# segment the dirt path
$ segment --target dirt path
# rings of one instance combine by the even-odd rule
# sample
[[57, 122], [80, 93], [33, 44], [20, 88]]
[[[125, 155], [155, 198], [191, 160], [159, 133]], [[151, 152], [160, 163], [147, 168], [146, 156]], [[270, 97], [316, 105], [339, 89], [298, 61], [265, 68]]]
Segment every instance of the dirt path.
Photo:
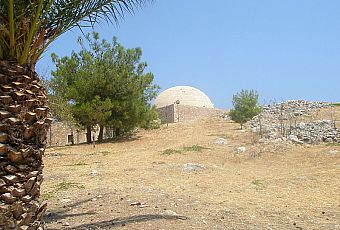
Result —
[[[252, 137], [250, 133], [237, 130], [238, 125], [216, 118], [183, 124], [172, 124], [168, 127], [164, 126], [157, 130], [139, 132], [135, 137], [128, 141], [97, 145], [95, 149], [86, 145], [50, 149], [46, 150], [45, 165], [45, 180], [42, 193], [44, 199], [48, 199], [49, 209], [46, 219], [49, 229], [208, 229], [340, 229], [340, 147], [321, 145], [317, 146], [269, 145], [265, 146], [260, 144], [252, 146]], [[214, 144], [214, 140], [221, 137], [228, 141], [222, 145]], [[247, 147], [245, 153], [235, 154], [235, 149], [241, 146]]]

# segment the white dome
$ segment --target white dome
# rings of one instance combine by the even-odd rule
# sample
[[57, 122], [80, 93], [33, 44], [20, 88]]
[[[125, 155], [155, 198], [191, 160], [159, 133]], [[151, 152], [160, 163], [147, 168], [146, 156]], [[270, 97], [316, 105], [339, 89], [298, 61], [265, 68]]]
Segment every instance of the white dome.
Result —
[[156, 98], [155, 103], [156, 107], [159, 108], [164, 107], [168, 105], [179, 103], [181, 105], [195, 106], [198, 107], [213, 108], [213, 105], [211, 101], [207, 95], [201, 91], [195, 88], [188, 86], [177, 86], [168, 89], [164, 91]]

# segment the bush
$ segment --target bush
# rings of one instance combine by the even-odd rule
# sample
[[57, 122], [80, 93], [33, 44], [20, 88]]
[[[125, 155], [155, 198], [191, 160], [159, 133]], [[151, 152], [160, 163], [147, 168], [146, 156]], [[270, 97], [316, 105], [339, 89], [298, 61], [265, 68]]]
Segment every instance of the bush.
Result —
[[233, 96], [233, 100], [232, 102], [234, 107], [235, 108], [230, 111], [229, 115], [231, 119], [232, 120], [240, 124], [241, 125], [241, 129], [243, 128], [243, 124], [250, 120], [261, 112], [261, 108], [258, 104], [258, 98], [259, 96], [257, 92], [253, 90], [242, 90], [242, 91]]

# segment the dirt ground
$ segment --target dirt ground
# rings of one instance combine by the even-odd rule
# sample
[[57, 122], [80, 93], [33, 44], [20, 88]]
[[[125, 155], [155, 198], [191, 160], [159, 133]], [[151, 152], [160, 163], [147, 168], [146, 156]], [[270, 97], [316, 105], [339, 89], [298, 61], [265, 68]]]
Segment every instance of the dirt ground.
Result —
[[[273, 144], [254, 143], [255, 137], [248, 131], [238, 130], [238, 125], [217, 117], [194, 122], [164, 125], [160, 129], [148, 131], [140, 131], [127, 140], [97, 145], [83, 145], [68, 147], [50, 148], [45, 151], [45, 179], [42, 189], [42, 199], [48, 200], [48, 211], [45, 218], [49, 229], [166, 229], [200, 229], [300, 229], [331, 230], [340, 229], [340, 146], [323, 144], [315, 146], [309, 145], [298, 146], [279, 143]], [[247, 147], [245, 152], [238, 154], [234, 150], [241, 146]], [[228, 141], [224, 144], [213, 143], [220, 137]], [[196, 163], [194, 170], [186, 163]]]

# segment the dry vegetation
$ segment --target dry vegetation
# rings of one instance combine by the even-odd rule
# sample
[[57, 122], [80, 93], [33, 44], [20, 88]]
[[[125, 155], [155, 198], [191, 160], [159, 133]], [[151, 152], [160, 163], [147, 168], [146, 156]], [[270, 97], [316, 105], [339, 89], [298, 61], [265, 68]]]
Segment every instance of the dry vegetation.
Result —
[[[128, 140], [92, 146], [85, 145], [47, 149], [45, 159], [45, 181], [43, 185], [42, 197], [49, 202], [49, 213], [45, 216], [49, 229], [199, 229], [340, 229], [340, 166], [340, 146], [336, 145], [299, 146], [280, 144], [253, 144], [254, 138], [249, 132], [237, 130], [240, 125], [224, 121], [220, 117], [183, 124], [171, 124], [152, 131], [140, 131], [132, 138]], [[187, 163], [199, 163], [206, 167], [200, 171], [183, 171], [183, 165]], [[226, 138], [227, 144], [217, 145], [213, 143], [219, 137]], [[235, 148], [245, 146], [246, 152], [235, 155]]]

